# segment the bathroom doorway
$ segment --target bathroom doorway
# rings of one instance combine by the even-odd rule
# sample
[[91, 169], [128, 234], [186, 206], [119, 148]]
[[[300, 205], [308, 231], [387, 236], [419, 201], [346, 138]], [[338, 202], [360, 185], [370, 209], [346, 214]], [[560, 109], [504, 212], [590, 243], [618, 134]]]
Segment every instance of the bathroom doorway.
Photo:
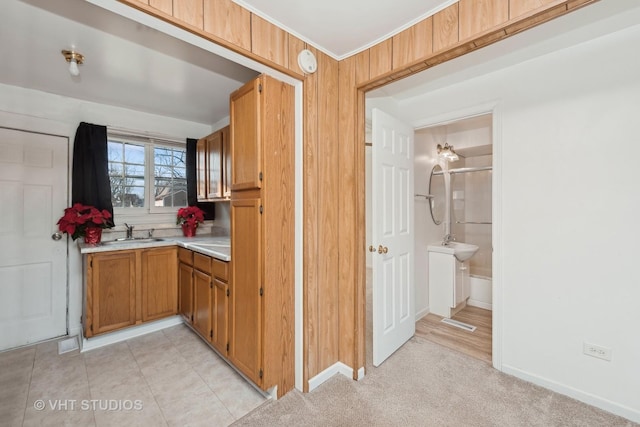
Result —
[[[415, 270], [414, 275], [415, 291], [416, 335], [490, 363], [492, 362], [492, 325], [493, 291], [492, 287], [493, 255], [493, 223], [492, 219], [493, 191], [493, 114], [485, 113], [415, 128], [414, 177], [415, 194]], [[444, 318], [433, 313], [429, 310], [429, 245], [440, 244], [448, 233], [458, 242], [469, 243], [478, 246], [478, 251], [463, 265], [467, 270], [466, 295], [463, 308], [452, 316], [454, 324], [440, 322]], [[440, 165], [448, 176], [447, 207], [439, 213], [444, 217], [437, 221], [432, 217], [433, 204], [445, 202], [431, 197], [439, 191], [441, 198], [445, 196], [445, 191], [430, 187], [431, 173], [435, 165]], [[368, 255], [367, 265], [367, 365], [371, 366], [372, 297], [371, 292], [372, 272]], [[366, 146], [366, 158], [367, 242], [371, 237], [370, 206], [371, 195], [377, 190], [372, 187], [371, 146]], [[443, 147], [445, 143], [454, 147], [458, 160], [446, 161], [438, 155], [438, 143]], [[367, 132], [367, 145], [371, 141]], [[474, 330], [467, 330], [467, 324]], [[460, 322], [464, 327], [455, 324]]]
[[[416, 130], [415, 164], [416, 176], [416, 222], [416, 288], [422, 288], [421, 299], [416, 298], [416, 335], [492, 363], [492, 275], [493, 253], [492, 249], [493, 129], [493, 114], [481, 114], [434, 125]], [[463, 294], [460, 304], [450, 310], [451, 314], [435, 313], [434, 291], [448, 283], [439, 283], [437, 277], [429, 277], [429, 245], [441, 245], [445, 239], [477, 246], [477, 251], [464, 263], [456, 261], [456, 268], [462, 271], [455, 276], [462, 281]], [[437, 165], [439, 172], [432, 174], [433, 167]], [[455, 322], [441, 321], [449, 317]], [[445, 154], [451, 155], [448, 160]]]

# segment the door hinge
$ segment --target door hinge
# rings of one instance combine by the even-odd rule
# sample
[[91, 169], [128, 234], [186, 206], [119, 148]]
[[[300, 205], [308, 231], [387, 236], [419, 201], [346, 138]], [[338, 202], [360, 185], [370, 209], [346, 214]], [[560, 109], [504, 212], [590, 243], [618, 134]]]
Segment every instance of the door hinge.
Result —
[[262, 84], [260, 84], [259, 83], [258, 88], [259, 93], [262, 93], [263, 87], [262, 89]]
[[259, 213], [262, 214], [263, 214], [263, 205], [260, 205], [259, 209]]
[[91, 332], [93, 332], [93, 324], [91, 324], [90, 327]]
[[226, 291], [226, 295], [227, 297], [230, 296], [230, 291], [228, 288]]
[[194, 317], [192, 313], [191, 315], [191, 322], [195, 321], [194, 320]]
[[208, 335], [210, 335], [210, 339], [213, 339], [213, 332], [214, 331], [210, 330], [210, 334]]
[[213, 283], [211, 281], [210, 283], [210, 289], [214, 288], [213, 287]]
[[93, 263], [93, 259], [91, 259], [89, 263], [89, 265], [92, 269]]
[[230, 348], [229, 343], [227, 343], [226, 346], [226, 350], [228, 353], [229, 350], [229, 346]]
[[264, 288], [260, 287], [259, 294], [261, 296], [263, 296], [263, 289]]
[[263, 377], [263, 371], [261, 368], [259, 371], [259, 378], [262, 379]]
[[263, 173], [261, 172], [259, 172], [259, 180], [262, 181], [263, 179]]

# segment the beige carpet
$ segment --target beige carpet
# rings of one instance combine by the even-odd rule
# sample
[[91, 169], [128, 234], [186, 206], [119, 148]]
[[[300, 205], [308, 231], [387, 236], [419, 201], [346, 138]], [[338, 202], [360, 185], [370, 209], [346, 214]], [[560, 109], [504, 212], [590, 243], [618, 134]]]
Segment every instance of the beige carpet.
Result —
[[510, 426], [638, 426], [627, 420], [499, 372], [486, 363], [415, 336], [379, 367], [370, 369], [362, 381], [353, 381], [340, 375], [335, 376], [311, 393], [304, 394], [294, 390], [279, 400], [266, 403], [236, 422], [233, 426], [367, 426]]

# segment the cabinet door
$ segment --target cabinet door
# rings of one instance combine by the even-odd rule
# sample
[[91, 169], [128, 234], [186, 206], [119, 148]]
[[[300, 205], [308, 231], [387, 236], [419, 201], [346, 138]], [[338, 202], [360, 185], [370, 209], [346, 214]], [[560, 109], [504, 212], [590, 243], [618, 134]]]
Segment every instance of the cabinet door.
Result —
[[230, 107], [231, 165], [231, 191], [261, 188], [261, 175], [262, 171], [261, 162], [261, 151], [260, 146], [261, 136], [260, 131], [261, 127], [260, 118], [260, 92], [263, 79], [259, 78], [246, 84], [231, 94]]
[[133, 325], [136, 323], [136, 251], [118, 251], [101, 254], [94, 254], [89, 256], [87, 293], [87, 318], [85, 334], [87, 337]]
[[141, 287], [142, 309], [142, 321], [149, 321], [177, 314], [178, 304], [178, 288], [177, 284], [178, 280], [177, 265], [177, 250], [174, 246], [173, 248], [160, 248], [143, 250], [141, 254]]
[[228, 291], [229, 287], [227, 283], [217, 279], [214, 279], [213, 286], [212, 325], [213, 333], [211, 342], [214, 346], [221, 354], [225, 355], [227, 354], [228, 332]]
[[192, 308], [193, 304], [193, 268], [189, 265], [181, 262], [179, 265], [179, 312], [187, 322], [191, 323], [193, 320], [193, 312]]
[[222, 179], [223, 185], [223, 196], [229, 199], [231, 192], [231, 170], [232, 166], [231, 161], [231, 156], [230, 131], [230, 127], [226, 126], [225, 128], [221, 129], [222, 141], [222, 163], [223, 175]]
[[212, 331], [211, 324], [211, 305], [212, 283], [211, 276], [197, 270], [194, 270], [194, 299], [193, 324], [194, 328], [204, 337], [208, 340], [210, 339]]
[[196, 160], [197, 182], [197, 200], [207, 200], [208, 167], [207, 169], [207, 143], [206, 138], [202, 138], [197, 141], [196, 152]]
[[206, 137], [207, 164], [208, 168], [207, 193], [207, 199], [214, 199], [223, 197], [222, 182], [222, 171], [223, 167], [222, 162], [222, 155], [223, 143], [222, 132], [218, 131]]
[[231, 200], [231, 237], [233, 244], [231, 245], [232, 261], [231, 287], [229, 301], [229, 352], [228, 356], [232, 363], [250, 379], [262, 387], [262, 319], [263, 313], [262, 294], [262, 232], [260, 208], [261, 199], [245, 199]]

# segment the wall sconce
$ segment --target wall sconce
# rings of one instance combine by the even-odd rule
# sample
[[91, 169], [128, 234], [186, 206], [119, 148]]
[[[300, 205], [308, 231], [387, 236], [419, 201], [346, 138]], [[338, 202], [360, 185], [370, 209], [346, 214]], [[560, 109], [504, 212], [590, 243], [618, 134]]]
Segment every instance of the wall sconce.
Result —
[[78, 52], [67, 50], [62, 50], [61, 52], [65, 58], [68, 63], [69, 61], [69, 73], [73, 76], [78, 76], [80, 73], [78, 66], [79, 65], [83, 64], [84, 60], [84, 56]]
[[445, 159], [448, 161], [457, 161], [459, 158], [457, 154], [454, 150], [454, 147], [449, 145], [450, 144], [446, 143], [443, 146], [439, 144], [437, 146], [437, 152], [440, 157]]

